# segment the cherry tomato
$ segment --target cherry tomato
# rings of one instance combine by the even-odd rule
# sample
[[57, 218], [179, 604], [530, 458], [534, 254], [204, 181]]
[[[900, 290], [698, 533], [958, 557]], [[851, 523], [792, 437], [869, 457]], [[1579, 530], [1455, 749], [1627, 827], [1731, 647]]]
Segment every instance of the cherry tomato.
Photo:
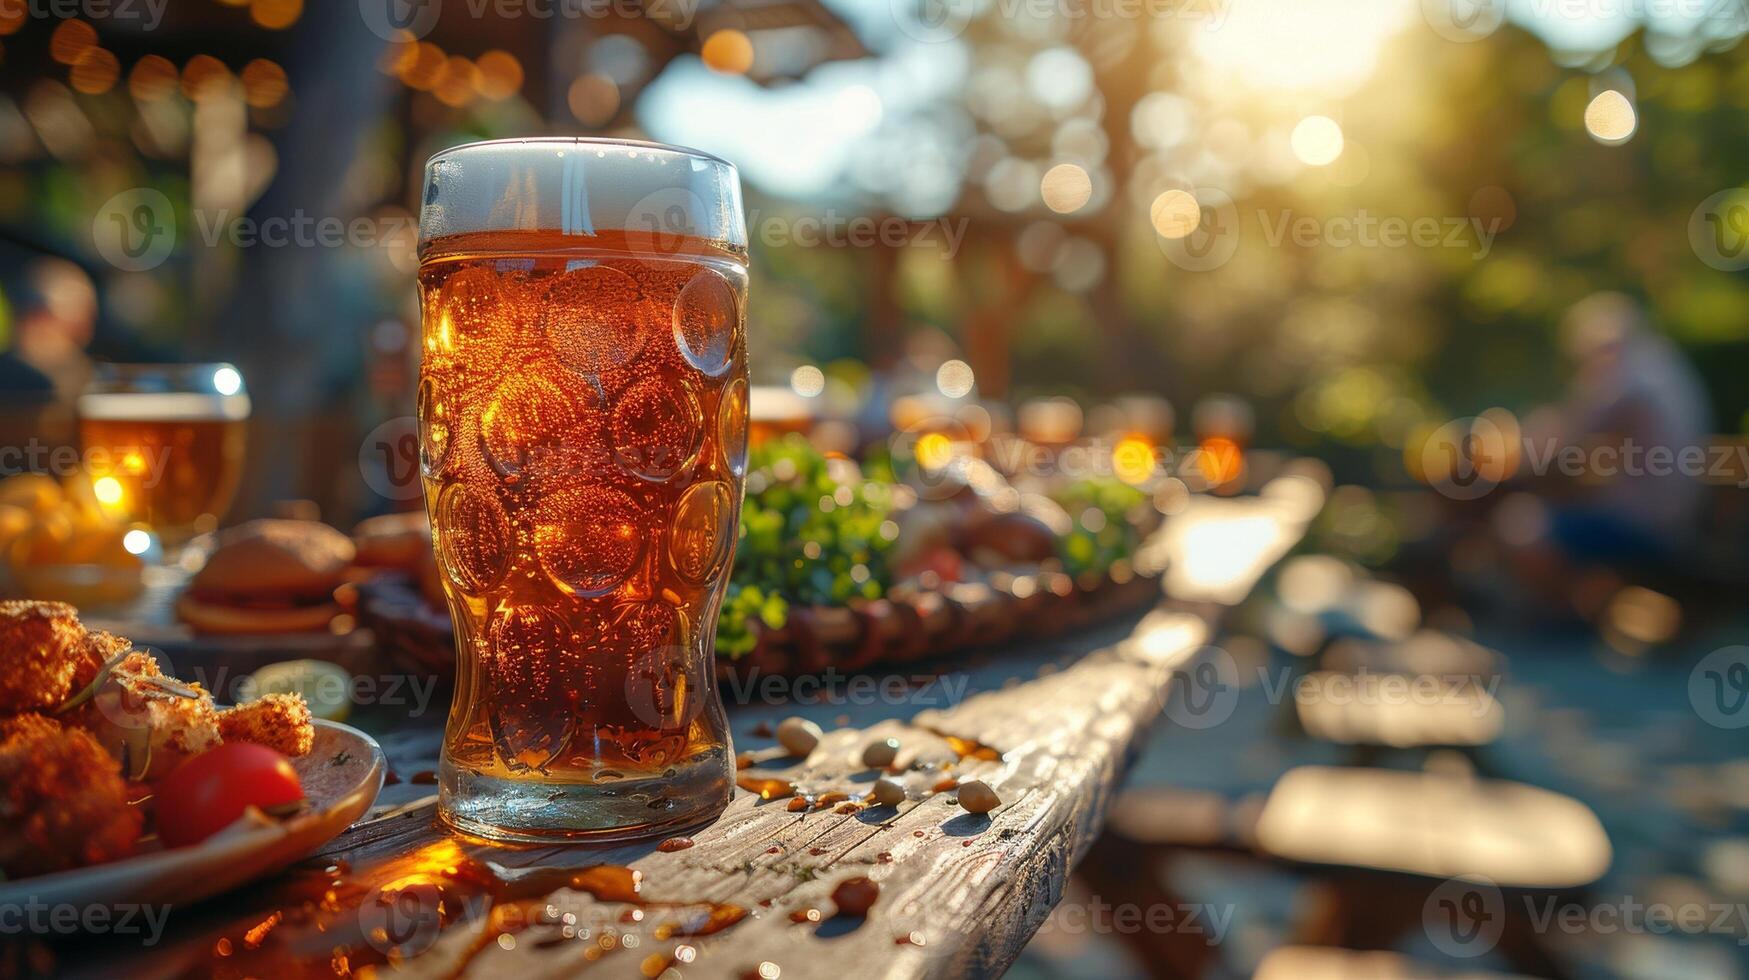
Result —
[[303, 792], [296, 772], [285, 756], [269, 748], [251, 743], [238, 742], [219, 746], [185, 760], [155, 785], [155, 805], [159, 837], [166, 846], [177, 847], [197, 843], [220, 831], [241, 817], [249, 804], [265, 810], [292, 806], [303, 800]]

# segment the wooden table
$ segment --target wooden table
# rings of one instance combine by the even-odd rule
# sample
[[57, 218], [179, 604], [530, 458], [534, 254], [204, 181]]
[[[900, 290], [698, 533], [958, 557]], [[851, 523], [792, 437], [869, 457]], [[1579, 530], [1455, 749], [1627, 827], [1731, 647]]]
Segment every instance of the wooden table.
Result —
[[[840, 699], [731, 706], [736, 745], [754, 761], [743, 777], [791, 780], [812, 794], [865, 795], [874, 776], [857, 758], [870, 738], [897, 737], [912, 799], [898, 807], [791, 809], [791, 800], [739, 791], [725, 813], [681, 850], [659, 850], [655, 841], [623, 846], [506, 848], [448, 833], [435, 819], [435, 788], [412, 776], [434, 768], [439, 735], [431, 725], [384, 733], [384, 748], [404, 782], [386, 789], [377, 811], [313, 858], [279, 878], [175, 914], [164, 942], [147, 953], [114, 945], [63, 951], [70, 973], [164, 976], [213, 971], [223, 975], [326, 975], [341, 966], [399, 976], [563, 976], [594, 967], [614, 976], [954, 976], [999, 974], [1010, 964], [1059, 900], [1068, 871], [1092, 843], [1127, 763], [1160, 710], [1175, 667], [1208, 640], [1216, 619], [1298, 540], [1323, 498], [1311, 479], [1285, 476], [1251, 499], [1194, 499], [1149, 546], [1168, 569], [1166, 598], [1155, 611], [1095, 631], [990, 657], [933, 679], [919, 667], [915, 686], [883, 680], [891, 696], [858, 697], [850, 679], [834, 680]], [[790, 763], [764, 731], [788, 714], [809, 715], [828, 731], [806, 763]], [[1000, 793], [1002, 805], [988, 816], [969, 814], [935, 784], [950, 776], [982, 778]], [[835, 915], [834, 887], [859, 876], [878, 883], [879, 897], [867, 917]]]

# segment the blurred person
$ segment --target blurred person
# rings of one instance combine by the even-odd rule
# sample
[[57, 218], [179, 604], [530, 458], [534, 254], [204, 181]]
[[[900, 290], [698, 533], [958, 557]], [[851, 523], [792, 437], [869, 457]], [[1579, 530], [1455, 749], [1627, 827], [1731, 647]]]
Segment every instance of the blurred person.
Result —
[[[1699, 477], [1673, 465], [1686, 447], [1705, 446], [1710, 429], [1704, 387], [1697, 373], [1670, 341], [1653, 331], [1638, 303], [1618, 293], [1597, 293], [1577, 303], [1562, 321], [1562, 344], [1573, 366], [1564, 401], [1529, 414], [1524, 423], [1524, 453], [1518, 491], [1488, 498], [1490, 534], [1476, 543], [1502, 560], [1511, 574], [1502, 579], [1483, 570], [1491, 563], [1459, 562], [1471, 566], [1470, 584], [1498, 604], [1542, 620], [1588, 622], [1628, 576], [1674, 569], [1696, 546], [1706, 491]], [[1668, 450], [1670, 465], [1648, 465], [1647, 450]], [[1583, 467], [1572, 467], [1572, 447], [1578, 447]]]
[[0, 361], [0, 446], [22, 446], [34, 439], [53, 445], [70, 444], [73, 438], [72, 401], [90, 376], [91, 366], [85, 351], [93, 337], [98, 311], [97, 292], [89, 276], [74, 263], [58, 258], [39, 258], [29, 262], [3, 287], [9, 314]]
[[[1574, 368], [1567, 399], [1557, 413], [1554, 445], [1586, 447], [1587, 468], [1597, 459], [1599, 471], [1569, 484], [1549, 508], [1549, 536], [1556, 547], [1573, 562], [1603, 563], [1669, 560], [1695, 542], [1706, 491], [1698, 476], [1675, 467], [1648, 466], [1646, 451], [1657, 447], [1676, 459], [1686, 448], [1706, 446], [1711, 421], [1704, 386], [1698, 374], [1673, 343], [1652, 329], [1638, 304], [1620, 293], [1597, 293], [1577, 303], [1563, 323], [1563, 344]], [[1620, 452], [1613, 455], [1590, 452], [1596, 446]]]

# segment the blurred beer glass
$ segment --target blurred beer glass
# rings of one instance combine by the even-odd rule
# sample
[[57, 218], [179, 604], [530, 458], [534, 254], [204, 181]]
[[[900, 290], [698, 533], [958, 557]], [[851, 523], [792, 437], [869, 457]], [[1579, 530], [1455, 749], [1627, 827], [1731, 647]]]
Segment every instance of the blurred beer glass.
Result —
[[613, 839], [664, 833], [715, 817], [733, 793], [733, 754], [713, 672], [715, 626], [736, 538], [746, 464], [748, 393], [745, 352], [746, 238], [738, 178], [732, 165], [704, 153], [618, 140], [534, 139], [476, 143], [441, 152], [427, 163], [420, 239], [423, 356], [418, 409], [425, 495], [457, 641], [457, 680], [440, 769], [440, 814], [462, 831], [506, 840]]
[[187, 542], [192, 536], [214, 530], [234, 499], [242, 469], [251, 403], [239, 370], [226, 363], [198, 364], [101, 364], [76, 402], [80, 437], [95, 494], [104, 505], [148, 525], [169, 549]]

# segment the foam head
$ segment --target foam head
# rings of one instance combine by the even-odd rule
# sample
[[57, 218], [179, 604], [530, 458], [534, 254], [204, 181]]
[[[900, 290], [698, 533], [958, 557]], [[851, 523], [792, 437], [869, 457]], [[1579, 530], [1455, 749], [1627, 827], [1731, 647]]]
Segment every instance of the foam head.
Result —
[[624, 232], [632, 247], [664, 252], [663, 240], [683, 235], [743, 254], [747, 243], [738, 176], [732, 163], [698, 151], [638, 141], [565, 138], [494, 140], [462, 145], [438, 153], [427, 162], [420, 223], [420, 247], [422, 256], [433, 242], [451, 235], [487, 232], [557, 232], [578, 238], [580, 246], [606, 232]]

